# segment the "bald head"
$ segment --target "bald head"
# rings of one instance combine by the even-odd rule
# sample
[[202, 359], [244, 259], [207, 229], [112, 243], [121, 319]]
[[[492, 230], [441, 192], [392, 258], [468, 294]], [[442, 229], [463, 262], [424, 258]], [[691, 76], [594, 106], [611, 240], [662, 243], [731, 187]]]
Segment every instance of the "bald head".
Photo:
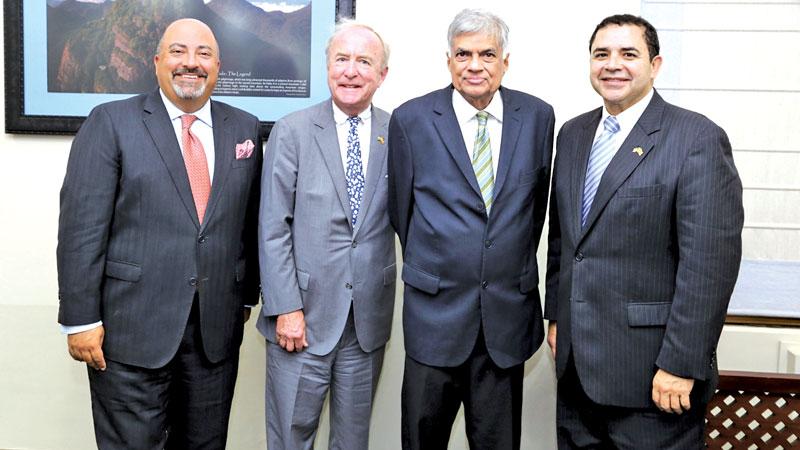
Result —
[[220, 65], [218, 44], [211, 29], [204, 23], [195, 19], [180, 19], [171, 23], [166, 29], [159, 42], [157, 53], [154, 58], [157, 79], [160, 87], [170, 101], [183, 111], [189, 113], [197, 111], [206, 103], [216, 84]]

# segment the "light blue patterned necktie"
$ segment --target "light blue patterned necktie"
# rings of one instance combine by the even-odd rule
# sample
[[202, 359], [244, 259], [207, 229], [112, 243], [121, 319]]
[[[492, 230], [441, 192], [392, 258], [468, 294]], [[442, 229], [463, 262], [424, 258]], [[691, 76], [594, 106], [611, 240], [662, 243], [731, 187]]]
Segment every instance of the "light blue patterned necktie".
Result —
[[487, 130], [488, 113], [484, 111], [479, 111], [476, 115], [478, 123], [478, 127], [475, 140], [472, 158], [472, 164], [484, 202], [486, 208], [487, 216], [491, 208], [493, 201], [494, 179], [490, 139]]
[[361, 119], [357, 116], [347, 118], [347, 120], [350, 126], [347, 141], [347, 168], [346, 172], [347, 186], [353, 226], [356, 225], [363, 195], [365, 182], [362, 164], [360, 144], [358, 135], [357, 126]]
[[621, 129], [615, 116], [608, 116], [604, 122], [604, 130], [594, 143], [591, 150], [588, 162], [583, 194], [582, 209], [582, 226], [586, 226], [586, 221], [598, 188], [602, 176], [608, 165], [616, 152], [614, 144], [614, 135]]

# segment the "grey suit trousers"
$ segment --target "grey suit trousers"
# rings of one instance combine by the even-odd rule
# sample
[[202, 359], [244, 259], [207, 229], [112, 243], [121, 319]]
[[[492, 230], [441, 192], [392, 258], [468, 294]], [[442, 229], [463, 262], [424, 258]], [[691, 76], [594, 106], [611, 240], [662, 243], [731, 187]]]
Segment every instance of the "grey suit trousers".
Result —
[[289, 450], [312, 449], [325, 397], [330, 389], [330, 432], [328, 448], [332, 450], [367, 450], [369, 442], [369, 426], [374, 396], [382, 365], [385, 345], [371, 352], [363, 352], [357, 338], [351, 310], [340, 340], [331, 352], [323, 356], [314, 355], [308, 352], [287, 352], [278, 345], [267, 342], [266, 424], [267, 428], [267, 446], [269, 450]]

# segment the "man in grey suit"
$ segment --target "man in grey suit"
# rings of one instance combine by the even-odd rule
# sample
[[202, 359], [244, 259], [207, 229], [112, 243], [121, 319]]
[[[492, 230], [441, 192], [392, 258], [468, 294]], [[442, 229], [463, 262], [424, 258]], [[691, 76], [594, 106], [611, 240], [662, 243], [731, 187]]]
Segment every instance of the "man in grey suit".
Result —
[[258, 118], [210, 98], [220, 67], [218, 46], [211, 30], [199, 20], [181, 19], [166, 27], [154, 61], [160, 90], [98, 106], [90, 113], [73, 142], [61, 195], [57, 257], [59, 281], [59, 321], [66, 330], [71, 357], [87, 363], [97, 444], [101, 449], [224, 448], [247, 305], [258, 303], [258, 278], [256, 242], [259, 179], [262, 159]]
[[404, 449], [446, 449], [459, 406], [464, 403], [467, 435], [471, 449], [512, 449], [520, 447], [523, 365], [542, 343], [543, 333], [536, 253], [545, 217], [555, 115], [550, 105], [533, 96], [501, 86], [501, 81], [508, 66], [507, 27], [499, 17], [484, 11], [467, 9], [456, 15], [449, 28], [447, 61], [453, 85], [407, 102], [394, 111], [389, 128], [390, 216], [403, 248], [405, 366], [402, 393], [402, 440]]
[[267, 377], [266, 400], [267, 439], [269, 449], [312, 449], [324, 400], [330, 389], [330, 426], [329, 449], [367, 450], [372, 404], [392, 321], [396, 277], [394, 239], [387, 213], [386, 137], [389, 114], [372, 106], [372, 97], [387, 75], [388, 49], [378, 34], [370, 27], [352, 22], [339, 23], [326, 48], [328, 80], [331, 99], [284, 117], [275, 124], [266, 147], [259, 225], [259, 251], [264, 302], [257, 326], [267, 340]]
[[715, 351], [740, 264], [743, 217], [742, 188], [732, 157], [731, 146], [724, 131], [704, 116], [666, 103], [652, 87], [662, 63], [656, 31], [646, 20], [628, 14], [604, 18], [590, 38], [590, 81], [605, 105], [566, 122], [558, 135], [551, 204], [545, 317], [549, 320], [548, 342], [555, 356], [558, 381], [557, 430], [559, 448], [686, 449], [703, 447], [703, 413], [718, 379]]

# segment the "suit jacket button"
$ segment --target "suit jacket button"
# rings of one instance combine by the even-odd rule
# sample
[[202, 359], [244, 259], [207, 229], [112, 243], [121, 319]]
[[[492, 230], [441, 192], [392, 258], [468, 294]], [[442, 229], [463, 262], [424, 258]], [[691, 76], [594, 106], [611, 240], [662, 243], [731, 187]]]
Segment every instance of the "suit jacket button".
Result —
[[577, 252], [575, 256], [575, 260], [578, 262], [581, 262], [583, 260], [584, 256], [581, 252]]
[[357, 242], [355, 241], [353, 241], [351, 245], [352, 248], [356, 248], [357, 246]]
[[484, 211], [485, 209], [485, 204], [483, 203], [478, 203], [476, 206], [479, 211]]
[[346, 283], [345, 286], [347, 290], [352, 289], [352, 285], [350, 283]]
[[491, 240], [486, 240], [484, 244], [485, 244], [485, 248], [489, 249], [490, 248], [492, 247], [493, 243], [493, 241]]
[[487, 281], [483, 281], [481, 284], [481, 286], [484, 290], [485, 289], [488, 287], [488, 283]]
[[198, 238], [198, 242], [201, 243], [205, 243], [207, 239], [207, 237], [205, 236], [201, 236]]
[[192, 286], [196, 286], [198, 282], [197, 278], [195, 277], [191, 277], [189, 280], [189, 284]]

